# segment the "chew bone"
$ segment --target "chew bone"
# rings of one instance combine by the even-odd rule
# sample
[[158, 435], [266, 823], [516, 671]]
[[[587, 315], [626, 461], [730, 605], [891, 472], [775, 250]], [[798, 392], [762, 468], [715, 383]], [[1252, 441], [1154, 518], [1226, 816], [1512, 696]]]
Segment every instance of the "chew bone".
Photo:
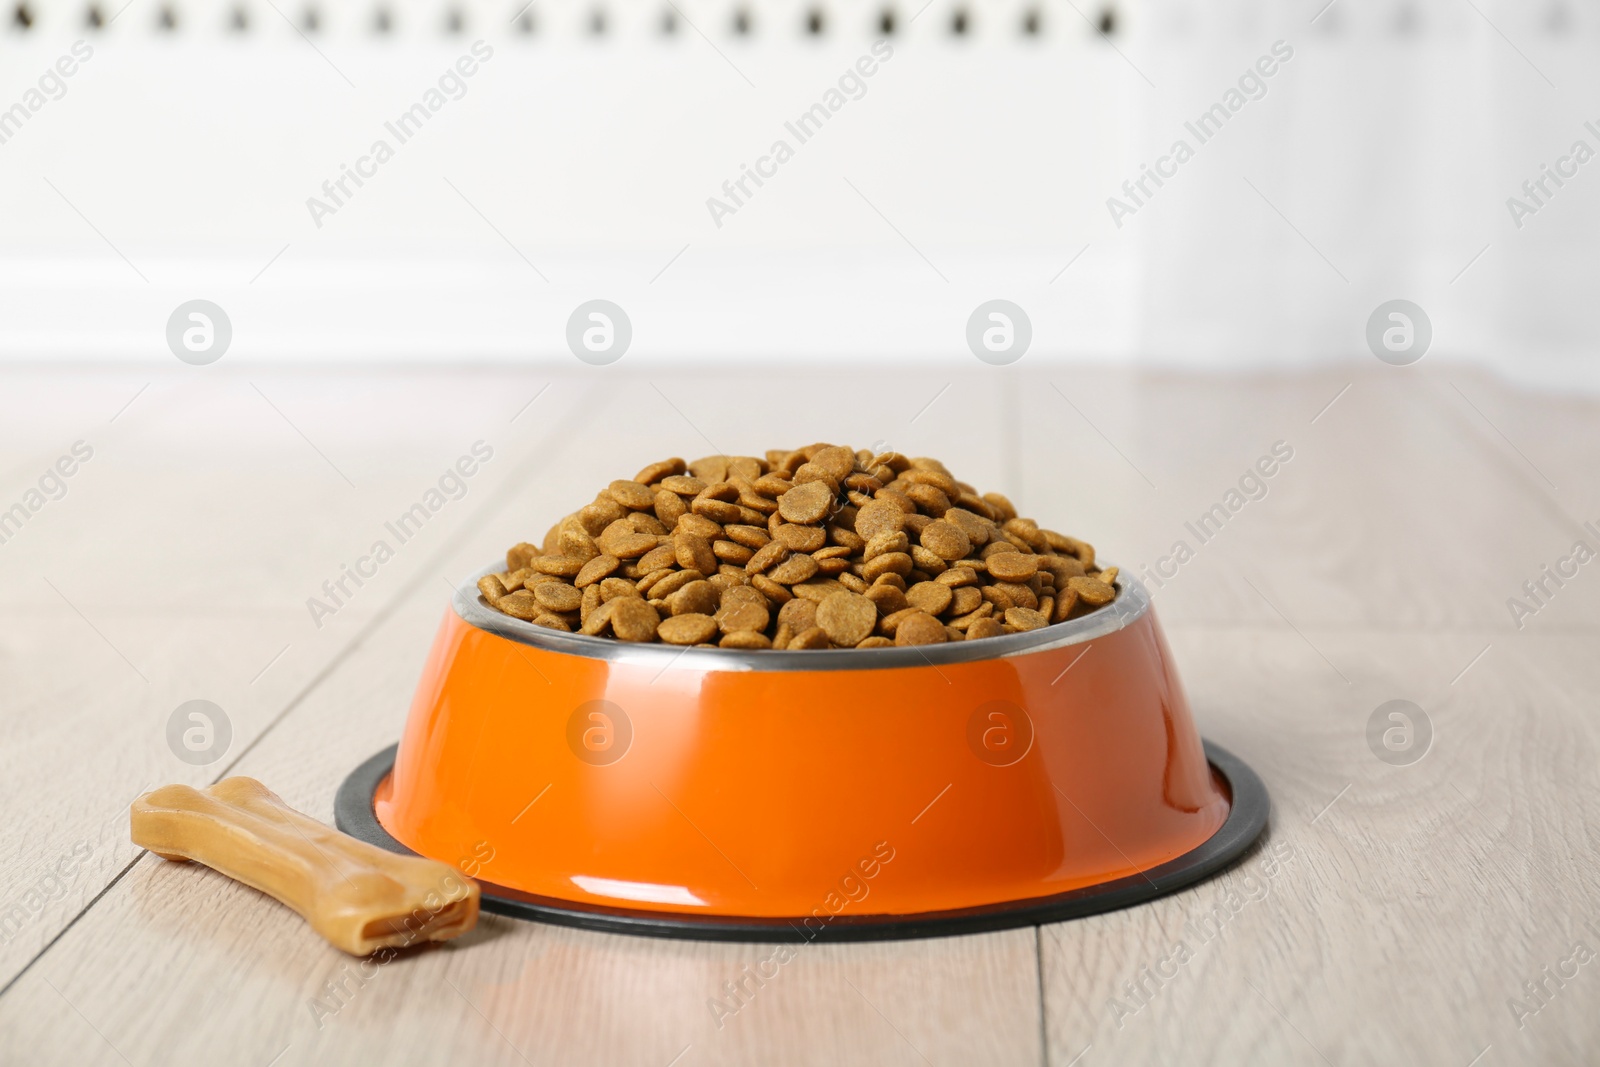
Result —
[[292, 809], [256, 779], [234, 776], [201, 791], [185, 785], [167, 785], [140, 796], [131, 807], [132, 842], [172, 861], [194, 860], [272, 896], [301, 915], [317, 932], [341, 950], [361, 957], [382, 948], [451, 939], [473, 928], [479, 911], [480, 891], [476, 882], [449, 866], [429, 859], [394, 854], [340, 833]]

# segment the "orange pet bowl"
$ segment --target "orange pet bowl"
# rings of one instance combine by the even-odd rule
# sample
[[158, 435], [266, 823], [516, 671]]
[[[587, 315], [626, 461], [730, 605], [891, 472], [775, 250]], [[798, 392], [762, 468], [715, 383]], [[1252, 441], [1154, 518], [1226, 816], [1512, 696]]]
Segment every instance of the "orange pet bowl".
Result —
[[401, 741], [353, 771], [338, 793], [339, 828], [372, 843], [454, 864], [482, 883], [484, 909], [546, 921], [639, 934], [738, 940], [861, 939], [939, 935], [1049, 922], [1121, 907], [1177, 890], [1227, 866], [1265, 827], [1269, 804], [1263, 784], [1240, 760], [1200, 739], [1147, 593], [1126, 576], [1115, 603], [1064, 625], [967, 643], [869, 650], [752, 652], [633, 644], [536, 627], [489, 609], [472, 583], [457, 591], [428, 658]]

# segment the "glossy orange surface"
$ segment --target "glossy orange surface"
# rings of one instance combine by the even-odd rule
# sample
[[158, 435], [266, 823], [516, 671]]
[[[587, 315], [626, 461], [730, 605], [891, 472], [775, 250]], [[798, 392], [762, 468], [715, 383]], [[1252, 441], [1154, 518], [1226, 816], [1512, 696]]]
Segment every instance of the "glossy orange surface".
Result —
[[1147, 870], [1204, 843], [1228, 817], [1228, 800], [1212, 775], [1153, 610], [1092, 641], [995, 659], [889, 669], [790, 671], [703, 669], [693, 649], [667, 667], [541, 649], [474, 627], [450, 610], [423, 673], [391, 775], [379, 788], [374, 805], [381, 824], [407, 847], [500, 885], [581, 904], [756, 917], [806, 916], [816, 909], [899, 915], [1037, 898]]

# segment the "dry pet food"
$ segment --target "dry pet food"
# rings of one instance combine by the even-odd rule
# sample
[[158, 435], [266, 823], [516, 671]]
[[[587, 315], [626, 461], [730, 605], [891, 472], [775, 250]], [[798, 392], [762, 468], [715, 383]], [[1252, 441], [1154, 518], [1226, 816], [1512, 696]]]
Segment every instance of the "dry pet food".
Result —
[[959, 481], [937, 460], [818, 444], [757, 457], [711, 456], [687, 463], [677, 457], [651, 464], [630, 480], [614, 480], [589, 503], [553, 526], [540, 545], [524, 542], [507, 551], [507, 571], [483, 577], [478, 586], [486, 602], [507, 615], [554, 629], [629, 641], [747, 649], [875, 648], [980, 639], [1048, 627], [1110, 603], [1118, 596], [1116, 567], [1098, 568], [1093, 546], [1020, 517], [1008, 499]]

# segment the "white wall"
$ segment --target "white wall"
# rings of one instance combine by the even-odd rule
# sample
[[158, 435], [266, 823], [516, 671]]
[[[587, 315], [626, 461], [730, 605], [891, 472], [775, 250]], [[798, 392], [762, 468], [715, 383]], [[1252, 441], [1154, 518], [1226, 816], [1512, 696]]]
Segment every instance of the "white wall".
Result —
[[[464, 33], [445, 33], [448, 0], [394, 3], [396, 33], [371, 33], [376, 0], [317, 4], [321, 29], [304, 39], [263, 0], [245, 0], [250, 32], [226, 30], [232, 0], [173, 1], [177, 31], [159, 31], [160, 0], [134, 0], [107, 30], [82, 28], [89, 0], [28, 0], [33, 28], [0, 32], [0, 110], [12, 106], [80, 38], [94, 55], [0, 147], [0, 358], [165, 358], [164, 322], [179, 301], [204, 296], [226, 308], [236, 332], [229, 358], [565, 358], [565, 319], [579, 301], [602, 295], [626, 307], [635, 325], [633, 358], [839, 356], [967, 359], [963, 329], [973, 307], [992, 296], [1016, 300], [1034, 320], [1033, 358], [1096, 358], [1198, 366], [1285, 365], [1364, 354], [1363, 325], [1377, 303], [1402, 296], [1423, 305], [1435, 324], [1434, 358], [1486, 361], [1509, 375], [1560, 386], [1599, 386], [1590, 303], [1600, 216], [1600, 159], [1586, 167], [1518, 230], [1505, 200], [1581, 138], [1600, 152], [1600, 64], [1600, 2], [1342, 0], [1283, 3], [1158, 0], [1110, 4], [1118, 24], [1107, 43], [1089, 25], [1104, 9], [1083, 0], [1043, 0], [1039, 36], [1021, 33], [1027, 0], [971, 3], [967, 36], [949, 32], [957, 0], [933, 0], [906, 30], [915, 8], [899, 2], [893, 57], [803, 146], [782, 126], [817, 101], [874, 42], [877, 3], [824, 1], [828, 33], [805, 36], [802, 0], [752, 0], [753, 35], [734, 36], [731, 0], [677, 0], [693, 27], [661, 36], [665, 0], [534, 0], [535, 34], [510, 23], [520, 0], [463, 3]], [[1105, 202], [1184, 131], [1278, 40], [1295, 51], [1254, 99], [1118, 229]], [[305, 201], [384, 133], [478, 39], [494, 57], [334, 215], [314, 226]], [[705, 201], [783, 136], [796, 156], [718, 228]], [[593, 37], [586, 20], [603, 8], [609, 32]], [[273, 0], [287, 17], [302, 17], [302, 0]]]

